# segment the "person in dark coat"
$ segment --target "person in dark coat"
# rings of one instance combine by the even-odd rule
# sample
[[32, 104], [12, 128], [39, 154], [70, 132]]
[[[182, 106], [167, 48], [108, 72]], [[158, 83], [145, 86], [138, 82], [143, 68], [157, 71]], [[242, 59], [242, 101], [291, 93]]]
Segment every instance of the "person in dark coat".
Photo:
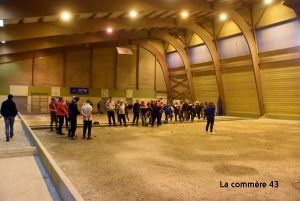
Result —
[[133, 106], [133, 111], [134, 115], [132, 123], [132, 126], [134, 126], [136, 120], [136, 126], [138, 126], [139, 115], [140, 111], [140, 107], [139, 100], [136, 100], [136, 102]]
[[17, 115], [18, 111], [16, 107], [16, 105], [12, 99], [13, 99], [13, 95], [9, 93], [8, 98], [8, 99], [2, 103], [1, 108], [1, 115], [4, 117], [5, 127], [6, 141], [8, 142], [14, 135], [14, 126], [15, 116]]
[[80, 111], [78, 109], [77, 104], [80, 99], [78, 96], [73, 96], [72, 101], [70, 102], [68, 107], [69, 111], [70, 127], [68, 133], [68, 137], [72, 140], [77, 140], [77, 136], [75, 134], [77, 126], [77, 116], [80, 115]]
[[199, 121], [200, 119], [200, 114], [202, 110], [202, 109], [199, 102], [197, 100], [196, 105], [196, 109], [195, 107], [196, 111], [196, 115], [198, 118]]
[[186, 99], [185, 103], [182, 104], [183, 118], [182, 117], [183, 121], [188, 121], [189, 119], [189, 101], [187, 100]]
[[210, 134], [216, 134], [213, 131], [214, 122], [215, 114], [215, 107], [213, 103], [211, 102], [209, 102], [205, 109], [205, 110], [207, 117], [206, 133], [208, 134], [208, 128], [210, 125]]
[[101, 108], [101, 102], [100, 100], [97, 104], [97, 105], [98, 113], [97, 111], [98, 114], [102, 113]]
[[151, 123], [153, 128], [154, 127], [155, 119], [157, 122], [157, 126], [161, 125], [160, 124], [161, 119], [159, 118], [161, 118], [162, 106], [158, 101], [153, 101], [153, 103], [151, 105], [152, 114], [152, 118]]

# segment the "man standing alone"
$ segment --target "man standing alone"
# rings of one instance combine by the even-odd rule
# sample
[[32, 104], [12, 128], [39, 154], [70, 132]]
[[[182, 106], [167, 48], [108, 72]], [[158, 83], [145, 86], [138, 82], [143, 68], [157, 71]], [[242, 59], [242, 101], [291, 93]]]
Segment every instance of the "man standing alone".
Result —
[[205, 109], [205, 110], [207, 117], [206, 133], [208, 134], [208, 128], [210, 125], [210, 134], [216, 134], [213, 131], [214, 122], [215, 114], [215, 107], [213, 103], [211, 102], [209, 102]]
[[87, 101], [86, 99], [86, 104], [82, 106], [81, 111], [82, 116], [83, 114], [83, 124], [84, 122], [83, 131], [83, 139], [87, 138], [86, 137], [86, 130], [88, 130], [88, 135], [87, 140], [93, 139], [91, 137], [92, 120], [92, 109], [93, 109], [91, 105], [90, 106], [91, 101], [88, 99]]
[[5, 127], [6, 141], [8, 142], [14, 135], [14, 127], [15, 116], [16, 116], [18, 112], [16, 106], [16, 105], [12, 100], [14, 95], [10, 94], [8, 96], [8, 99], [2, 103], [1, 108], [1, 114], [4, 118], [5, 123]]

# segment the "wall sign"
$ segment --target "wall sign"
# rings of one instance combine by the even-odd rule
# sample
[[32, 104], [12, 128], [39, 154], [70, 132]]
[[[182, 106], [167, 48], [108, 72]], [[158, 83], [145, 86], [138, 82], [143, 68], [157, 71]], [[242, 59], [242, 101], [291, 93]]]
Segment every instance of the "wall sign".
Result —
[[116, 48], [118, 52], [118, 54], [134, 55], [133, 54], [133, 53], [131, 49], [130, 48], [116, 47]]
[[89, 94], [89, 89], [87, 88], [78, 88], [70, 87], [70, 94]]

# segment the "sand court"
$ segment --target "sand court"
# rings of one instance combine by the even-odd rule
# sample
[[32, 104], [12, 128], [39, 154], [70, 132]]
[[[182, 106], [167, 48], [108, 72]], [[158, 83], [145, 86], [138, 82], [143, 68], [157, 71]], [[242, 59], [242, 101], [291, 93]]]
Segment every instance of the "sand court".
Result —
[[[92, 140], [82, 140], [82, 126], [77, 128], [78, 141], [69, 140], [66, 136], [58, 135], [46, 128], [42, 129], [48, 117], [47, 115], [38, 115], [39, 121], [34, 121], [35, 116], [29, 115], [24, 115], [25, 120], [30, 119], [29, 124], [35, 128], [34, 132], [45, 147], [85, 200], [284, 200], [299, 200], [299, 190], [293, 187], [292, 183], [300, 178], [299, 162], [300, 121], [275, 120], [263, 118], [259, 119], [248, 119], [225, 117], [216, 117], [215, 128], [215, 135], [205, 134], [205, 120], [182, 123], [171, 123], [152, 128], [139, 126], [119, 127], [112, 127], [106, 126], [107, 120], [107, 115], [94, 115], [94, 120], [100, 122], [100, 126], [92, 127]], [[251, 187], [257, 183], [261, 186]]]

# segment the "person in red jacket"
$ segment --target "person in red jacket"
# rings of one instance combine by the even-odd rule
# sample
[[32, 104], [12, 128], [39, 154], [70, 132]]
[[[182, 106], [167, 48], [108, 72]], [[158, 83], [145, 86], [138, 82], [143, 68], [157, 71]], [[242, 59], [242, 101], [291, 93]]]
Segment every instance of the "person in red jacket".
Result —
[[67, 112], [64, 105], [64, 99], [61, 97], [60, 97], [58, 102], [57, 109], [57, 115], [59, 123], [57, 130], [56, 128], [56, 133], [62, 135], [64, 135], [64, 133], [62, 133], [62, 128], [64, 121], [64, 119], [66, 115], [68, 116]]
[[57, 128], [57, 124], [58, 122], [57, 117], [57, 113], [56, 115], [57, 111], [56, 102], [56, 98], [52, 97], [54, 98], [51, 98], [51, 102], [49, 103], [50, 119], [50, 131], [53, 131], [54, 130], [53, 127], [53, 122], [55, 123], [55, 131]]

